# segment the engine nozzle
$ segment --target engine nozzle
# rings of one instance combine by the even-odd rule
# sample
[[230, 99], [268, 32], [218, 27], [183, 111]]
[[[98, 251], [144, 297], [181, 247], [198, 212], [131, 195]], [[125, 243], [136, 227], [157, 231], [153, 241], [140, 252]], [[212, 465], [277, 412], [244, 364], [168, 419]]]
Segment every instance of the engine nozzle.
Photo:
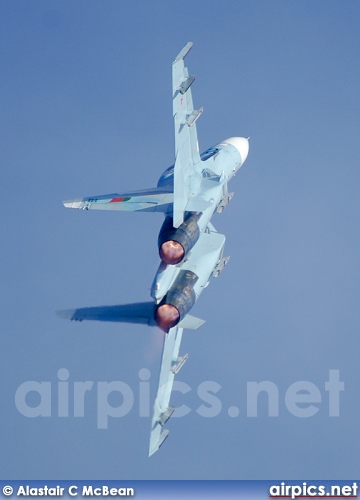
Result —
[[194, 305], [196, 298], [194, 287], [199, 277], [193, 272], [189, 270], [181, 270], [178, 275], [175, 281], [161, 302], [157, 307], [154, 313], [154, 318], [156, 323], [163, 331], [167, 332], [178, 324], [186, 315]]
[[155, 320], [159, 327], [164, 331], [168, 331], [172, 328], [177, 325], [180, 319], [180, 314], [177, 308], [170, 304], [164, 303], [157, 308], [155, 312]]
[[165, 241], [161, 246], [159, 250], [160, 258], [165, 264], [174, 265], [178, 264], [184, 258], [185, 251], [182, 245], [178, 242], [173, 240]]
[[175, 265], [181, 262], [191, 250], [199, 238], [200, 232], [198, 222], [202, 214], [198, 212], [187, 212], [183, 223], [177, 228], [173, 228], [173, 218], [168, 216], [166, 217], [159, 234], [158, 242], [159, 254], [162, 261], [168, 265]]

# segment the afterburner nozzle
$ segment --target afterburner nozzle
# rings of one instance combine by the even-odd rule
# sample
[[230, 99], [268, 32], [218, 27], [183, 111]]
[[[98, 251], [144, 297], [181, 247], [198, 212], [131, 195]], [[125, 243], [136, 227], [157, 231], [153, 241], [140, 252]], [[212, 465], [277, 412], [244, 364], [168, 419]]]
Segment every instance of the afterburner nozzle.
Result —
[[159, 252], [161, 260], [165, 263], [170, 265], [174, 265], [179, 263], [183, 259], [185, 251], [182, 245], [178, 241], [170, 240], [163, 243], [160, 248]]
[[166, 303], [161, 305], [156, 309], [155, 314], [155, 320], [159, 327], [166, 332], [168, 332], [172, 328], [177, 325], [180, 319], [180, 314], [178, 310], [175, 306]]

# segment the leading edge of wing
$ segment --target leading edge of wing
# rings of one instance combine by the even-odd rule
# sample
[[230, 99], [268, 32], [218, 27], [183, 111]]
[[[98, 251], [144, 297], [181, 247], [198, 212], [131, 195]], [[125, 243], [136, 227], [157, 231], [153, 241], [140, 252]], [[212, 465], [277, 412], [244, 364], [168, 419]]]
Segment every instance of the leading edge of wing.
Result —
[[173, 202], [173, 192], [163, 188], [152, 188], [121, 194], [117, 193], [101, 195], [63, 201], [63, 205], [67, 208], [73, 208], [85, 210], [93, 209], [102, 210], [138, 211], [159, 211], [166, 212], [168, 208]]

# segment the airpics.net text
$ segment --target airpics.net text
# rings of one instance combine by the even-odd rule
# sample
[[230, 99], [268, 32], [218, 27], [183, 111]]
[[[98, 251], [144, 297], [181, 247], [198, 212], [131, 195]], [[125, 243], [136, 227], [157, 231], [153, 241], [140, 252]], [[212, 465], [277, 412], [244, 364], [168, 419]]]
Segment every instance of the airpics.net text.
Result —
[[[150, 397], [151, 373], [146, 367], [139, 370], [139, 382], [135, 392], [126, 382], [120, 381], [71, 381], [69, 370], [61, 367], [57, 373], [57, 381], [25, 381], [15, 391], [15, 405], [20, 414], [26, 417], [45, 417], [78, 418], [96, 412], [97, 429], [108, 429], [109, 417], [114, 418], [124, 417], [132, 411], [136, 411], [140, 417], [150, 417], [151, 410]], [[340, 373], [338, 369], [329, 369], [328, 378], [320, 388], [312, 382], [304, 380], [291, 383], [286, 390], [280, 390], [276, 383], [267, 380], [246, 382], [246, 402], [245, 411], [241, 412], [237, 406], [225, 406], [221, 399], [221, 385], [214, 381], [205, 381], [196, 386], [197, 407], [192, 409], [185, 402], [176, 408], [173, 417], [183, 417], [194, 411], [201, 417], [212, 418], [225, 413], [232, 418], [245, 416], [251, 418], [260, 416], [277, 417], [284, 414], [284, 409], [294, 417], [307, 418], [314, 416], [320, 411], [327, 413], [329, 417], [340, 417], [340, 394], [345, 388], [344, 382], [340, 380]], [[172, 392], [180, 393], [180, 398], [186, 400], [185, 394], [194, 395], [194, 389], [187, 383], [175, 380]]]

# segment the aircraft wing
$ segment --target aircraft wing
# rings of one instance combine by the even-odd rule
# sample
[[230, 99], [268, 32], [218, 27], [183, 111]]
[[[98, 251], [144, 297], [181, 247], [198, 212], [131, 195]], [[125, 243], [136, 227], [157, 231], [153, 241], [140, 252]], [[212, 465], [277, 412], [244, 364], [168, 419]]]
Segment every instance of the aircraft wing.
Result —
[[149, 456], [155, 453], [163, 443], [169, 434], [169, 430], [163, 430], [163, 426], [173, 413], [174, 409], [169, 406], [172, 389], [175, 375], [181, 368], [185, 362], [188, 356], [187, 354], [179, 358], [179, 351], [183, 330], [181, 327], [176, 326], [168, 331], [164, 336], [164, 341], [158, 389], [154, 405], [154, 410], [151, 429], [149, 451]]
[[174, 187], [173, 224], [176, 228], [180, 226], [184, 219], [184, 213], [189, 197], [189, 192], [188, 179], [191, 172], [191, 168], [200, 161], [196, 125], [196, 121], [204, 109], [194, 110], [192, 95], [190, 87], [195, 79], [195, 76], [189, 76], [188, 70], [184, 64], [184, 58], [192, 47], [192, 43], [188, 42], [175, 59], [172, 68], [173, 111], [175, 130], [175, 155], [174, 178]]
[[102, 195], [64, 201], [63, 205], [68, 208], [75, 208], [85, 210], [91, 209], [104, 210], [137, 211], [145, 211], [152, 212], [157, 211], [166, 212], [169, 206], [173, 201], [173, 193], [163, 188], [155, 188], [151, 189], [143, 190], [121, 194], [116, 193], [107, 195]]

